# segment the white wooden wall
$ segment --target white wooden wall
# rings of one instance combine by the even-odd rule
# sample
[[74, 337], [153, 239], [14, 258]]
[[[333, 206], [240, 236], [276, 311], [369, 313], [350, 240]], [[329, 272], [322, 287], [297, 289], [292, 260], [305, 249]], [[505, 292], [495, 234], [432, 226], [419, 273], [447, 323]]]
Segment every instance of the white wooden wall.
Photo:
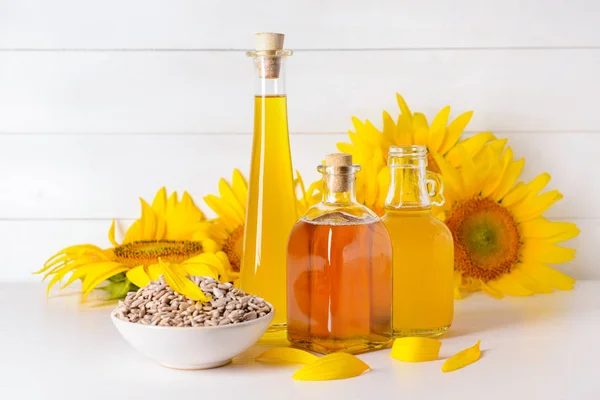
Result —
[[547, 170], [554, 176], [550, 186], [560, 189], [566, 197], [547, 214], [556, 219], [577, 221], [583, 233], [570, 244], [578, 249], [577, 260], [560, 268], [579, 279], [600, 277], [600, 204], [600, 167], [600, 3], [595, 0], [470, 0], [452, 1], [376, 0], [294, 1], [106, 0], [0, 0], [0, 280], [35, 280], [30, 274], [53, 252], [69, 244], [87, 242], [108, 245], [106, 235], [112, 217], [128, 222], [139, 215], [138, 195], [149, 199], [162, 184], [173, 190], [187, 190], [198, 200], [216, 190], [219, 177], [229, 175], [234, 167], [248, 170], [252, 123], [253, 68], [243, 51], [252, 46], [254, 31], [280, 31], [287, 34], [286, 47], [297, 50], [289, 62], [289, 118], [295, 167], [309, 178], [315, 178], [314, 166], [346, 136], [352, 114], [381, 124], [381, 110], [386, 109], [396, 116], [395, 92], [402, 93], [413, 109], [432, 114], [449, 103], [454, 113], [476, 110], [468, 132], [487, 130], [508, 138], [517, 155], [527, 157], [525, 178]]

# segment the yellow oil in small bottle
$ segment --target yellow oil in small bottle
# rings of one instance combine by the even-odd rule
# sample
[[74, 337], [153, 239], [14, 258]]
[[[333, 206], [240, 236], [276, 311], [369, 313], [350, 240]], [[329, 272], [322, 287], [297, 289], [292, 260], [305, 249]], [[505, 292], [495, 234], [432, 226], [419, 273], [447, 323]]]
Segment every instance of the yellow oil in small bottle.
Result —
[[286, 253], [288, 238], [297, 218], [296, 212], [287, 118], [286, 95], [255, 96], [255, 120], [248, 202], [241, 276], [241, 288], [246, 292], [260, 296], [273, 305], [276, 311], [271, 330], [284, 329], [286, 321]]
[[393, 284], [393, 331], [396, 336], [435, 336], [444, 334], [453, 321], [453, 240], [450, 232], [444, 224], [432, 216], [430, 209], [405, 211], [401, 210], [387, 209], [383, 220], [392, 239], [394, 259]]

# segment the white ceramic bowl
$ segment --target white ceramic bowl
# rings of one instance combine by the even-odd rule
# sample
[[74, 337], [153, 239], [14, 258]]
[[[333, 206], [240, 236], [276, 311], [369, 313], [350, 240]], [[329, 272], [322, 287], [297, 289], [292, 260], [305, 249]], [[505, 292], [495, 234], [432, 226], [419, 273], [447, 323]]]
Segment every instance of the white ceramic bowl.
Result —
[[237, 324], [211, 327], [170, 327], [143, 325], [122, 320], [115, 316], [115, 312], [111, 313], [111, 318], [117, 329], [129, 344], [141, 353], [166, 367], [178, 369], [205, 369], [218, 367], [228, 364], [232, 358], [240, 354], [257, 342], [264, 333], [273, 319], [275, 310], [271, 307], [272, 311], [265, 316], [254, 320]]

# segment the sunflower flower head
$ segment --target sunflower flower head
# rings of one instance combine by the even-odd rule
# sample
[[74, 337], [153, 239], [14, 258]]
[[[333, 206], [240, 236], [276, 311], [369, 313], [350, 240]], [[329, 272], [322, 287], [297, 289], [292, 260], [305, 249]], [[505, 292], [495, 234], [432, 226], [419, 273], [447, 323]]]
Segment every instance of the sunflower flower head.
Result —
[[561, 246], [558, 243], [577, 237], [579, 230], [575, 224], [566, 222], [552, 222], [543, 217], [543, 213], [563, 196], [556, 190], [543, 191], [550, 180], [550, 175], [545, 172], [527, 183], [518, 180], [525, 160], [514, 160], [512, 149], [498, 141], [487, 146], [474, 157], [470, 156], [468, 151], [459, 145], [455, 150], [460, 158], [460, 167], [455, 166], [439, 154], [434, 156], [444, 180], [446, 202], [437, 216], [444, 221], [452, 233], [455, 244], [455, 295], [459, 298], [470, 292], [481, 290], [494, 297], [501, 298], [505, 295], [525, 296], [537, 293], [550, 293], [553, 289], [572, 290], [575, 280], [551, 267], [548, 264], [560, 264], [574, 259], [575, 250]]
[[400, 112], [395, 121], [387, 111], [383, 111], [383, 129], [379, 130], [368, 120], [364, 122], [355, 117], [351, 118], [355, 129], [348, 132], [351, 143], [337, 143], [338, 149], [345, 153], [352, 154], [357, 164], [361, 164], [362, 170], [357, 176], [357, 200], [382, 216], [383, 208], [389, 185], [389, 171], [386, 163], [389, 146], [414, 145], [422, 145], [427, 147], [428, 153], [428, 169], [433, 172], [439, 172], [435, 156], [440, 156], [446, 159], [453, 165], [459, 167], [461, 160], [456, 150], [457, 143], [462, 143], [464, 148], [470, 155], [475, 156], [490, 141], [496, 139], [490, 132], [482, 132], [461, 141], [462, 135], [473, 114], [472, 110], [462, 114], [450, 122], [450, 107], [446, 106], [436, 115], [430, 124], [424, 114], [417, 112], [413, 113], [401, 95], [397, 94], [397, 100]]
[[226, 280], [234, 279], [230, 264], [223, 253], [217, 251], [215, 242], [206, 235], [208, 221], [200, 209], [196, 206], [186, 191], [180, 200], [175, 192], [168, 197], [166, 189], [162, 188], [157, 193], [151, 205], [141, 198], [141, 217], [132, 223], [121, 244], [115, 238], [116, 221], [113, 221], [108, 233], [109, 240], [113, 247], [104, 249], [92, 244], [70, 246], [60, 251], [49, 259], [38, 273], [44, 273], [44, 279], [52, 277], [48, 285], [47, 292], [55, 285], [68, 276], [67, 281], [61, 286], [61, 290], [78, 280], [82, 281], [83, 300], [102, 283], [108, 280], [108, 284], [102, 288], [110, 292], [109, 299], [122, 297], [129, 291], [145, 285], [163, 275], [174, 290], [191, 298], [198, 297], [198, 293], [188, 284], [192, 282], [186, 277], [192, 275], [205, 275]]

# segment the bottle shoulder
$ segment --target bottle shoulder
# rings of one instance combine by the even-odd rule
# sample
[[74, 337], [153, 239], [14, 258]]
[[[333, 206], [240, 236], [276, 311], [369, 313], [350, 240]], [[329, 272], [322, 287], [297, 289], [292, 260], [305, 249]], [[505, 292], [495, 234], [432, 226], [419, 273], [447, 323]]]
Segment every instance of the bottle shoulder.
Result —
[[301, 220], [308, 221], [313, 221], [317, 220], [321, 223], [333, 222], [334, 223], [342, 223], [346, 222], [353, 223], [371, 223], [381, 221], [379, 217], [368, 208], [358, 203], [339, 204], [333, 203], [326, 203], [322, 202], [311, 207], [301, 218]]
[[394, 211], [387, 210], [385, 214], [381, 218], [384, 223], [389, 227], [393, 226], [404, 227], [407, 229], [413, 229], [417, 227], [421, 227], [430, 230], [434, 230], [444, 235], [451, 236], [453, 235], [445, 223], [432, 215], [430, 211], [406, 210], [392, 210]]

